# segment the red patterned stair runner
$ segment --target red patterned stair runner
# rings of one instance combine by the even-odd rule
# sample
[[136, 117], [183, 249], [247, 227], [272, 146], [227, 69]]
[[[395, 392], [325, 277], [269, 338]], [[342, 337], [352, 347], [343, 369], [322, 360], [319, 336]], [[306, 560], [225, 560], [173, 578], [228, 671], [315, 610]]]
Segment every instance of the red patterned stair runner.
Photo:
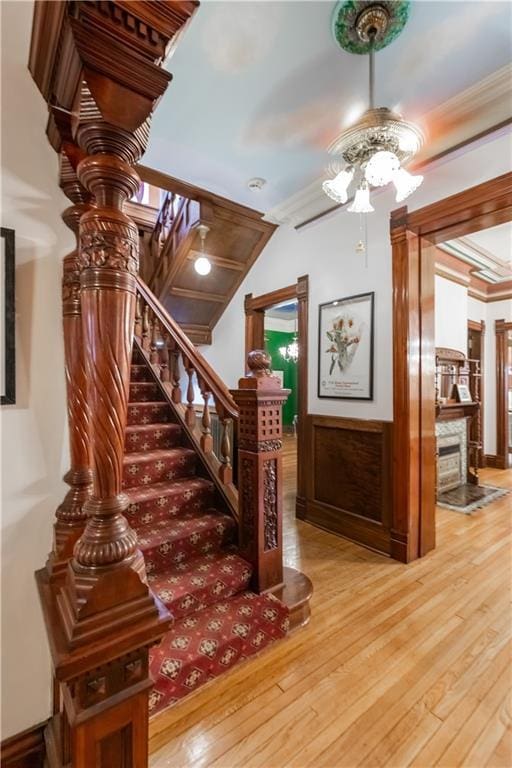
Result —
[[196, 473], [201, 470], [195, 451], [186, 447], [183, 432], [142, 355], [135, 350], [132, 364], [124, 472], [124, 489], [130, 499], [128, 514], [132, 526], [137, 532], [151, 587], [176, 619], [173, 628], [150, 654], [150, 668], [155, 684], [150, 696], [150, 710], [152, 714], [167, 707], [285, 634], [288, 628], [288, 608], [271, 595], [257, 595], [248, 590], [252, 566], [237, 554], [234, 546], [236, 526], [232, 517], [216, 508], [216, 496], [213, 482]]

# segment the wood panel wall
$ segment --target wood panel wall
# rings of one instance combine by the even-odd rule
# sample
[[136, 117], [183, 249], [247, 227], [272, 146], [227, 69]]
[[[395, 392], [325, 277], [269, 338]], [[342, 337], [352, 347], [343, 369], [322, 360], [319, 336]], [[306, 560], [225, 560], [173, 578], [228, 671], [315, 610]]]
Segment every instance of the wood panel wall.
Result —
[[306, 476], [306, 499], [304, 519], [323, 528], [386, 554], [391, 554], [391, 467], [392, 453], [391, 444], [392, 422], [334, 417], [309, 414], [307, 419], [305, 472]]

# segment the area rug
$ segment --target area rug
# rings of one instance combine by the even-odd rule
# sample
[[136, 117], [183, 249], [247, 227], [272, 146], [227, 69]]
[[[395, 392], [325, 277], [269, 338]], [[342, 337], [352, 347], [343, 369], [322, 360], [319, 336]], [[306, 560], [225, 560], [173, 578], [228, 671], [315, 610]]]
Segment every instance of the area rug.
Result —
[[437, 497], [437, 506], [467, 514], [484, 507], [510, 492], [506, 489], [488, 486], [479, 486], [471, 484], [464, 484], [452, 490], [445, 492]]

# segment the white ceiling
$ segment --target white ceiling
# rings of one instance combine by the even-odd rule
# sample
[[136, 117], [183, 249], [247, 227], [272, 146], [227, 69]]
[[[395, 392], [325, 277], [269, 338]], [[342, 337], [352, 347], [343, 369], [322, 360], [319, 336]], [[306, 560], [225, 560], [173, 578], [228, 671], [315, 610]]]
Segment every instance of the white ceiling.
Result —
[[[322, 174], [326, 161], [326, 147], [342, 127], [354, 120], [366, 106], [368, 59], [343, 52], [333, 41], [330, 28], [334, 2], [262, 2], [222, 2], [204, 0], [167, 65], [174, 77], [154, 116], [149, 149], [143, 163], [265, 212], [299, 191]], [[434, 108], [510, 62], [512, 4], [491, 0], [460, 2], [413, 2], [409, 21], [402, 35], [376, 57], [376, 102], [400, 109], [408, 119], [416, 120]], [[256, 175], [269, 181], [260, 193], [247, 190], [247, 181]]]
[[501, 262], [510, 263], [512, 260], [512, 222], [507, 222], [472, 234], [465, 238], [478, 248], [483, 250], [494, 256]]

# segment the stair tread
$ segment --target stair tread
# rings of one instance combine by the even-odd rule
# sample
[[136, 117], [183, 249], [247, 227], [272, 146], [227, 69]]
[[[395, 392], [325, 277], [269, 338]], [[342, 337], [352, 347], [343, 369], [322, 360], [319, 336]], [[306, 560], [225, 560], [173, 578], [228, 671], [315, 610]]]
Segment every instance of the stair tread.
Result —
[[248, 590], [209, 606], [189, 616], [177, 620], [158, 646], [150, 651], [150, 671], [155, 683], [150, 695], [150, 712], [160, 710], [173, 704], [204, 683], [220, 675], [242, 660], [258, 652], [276, 640], [284, 637], [288, 629], [288, 612], [285, 606], [269, 594], [256, 595]]
[[189, 490], [214, 489], [214, 485], [212, 481], [199, 477], [193, 477], [189, 478], [180, 478], [170, 481], [163, 481], [147, 485], [135, 486], [125, 490], [124, 493], [129, 497], [131, 502], [138, 502], [144, 500], [148, 500], [176, 494], [181, 494]]
[[227, 528], [231, 528], [235, 525], [233, 519], [229, 516], [220, 512], [213, 507], [206, 511], [191, 511], [185, 515], [167, 520], [161, 520], [137, 527], [137, 531], [139, 547], [144, 551], [154, 547], [159, 543], [166, 544], [179, 541], [187, 537], [207, 532], [214, 528], [222, 534]]
[[[168, 608], [175, 617], [182, 617], [247, 589], [252, 572], [250, 564], [235, 553], [221, 551], [186, 559], [183, 554], [183, 562], [178, 562], [166, 571], [161, 570], [153, 574], [153, 562], [147, 557], [146, 567], [151, 588]], [[175, 554], [177, 561], [182, 553]]]

